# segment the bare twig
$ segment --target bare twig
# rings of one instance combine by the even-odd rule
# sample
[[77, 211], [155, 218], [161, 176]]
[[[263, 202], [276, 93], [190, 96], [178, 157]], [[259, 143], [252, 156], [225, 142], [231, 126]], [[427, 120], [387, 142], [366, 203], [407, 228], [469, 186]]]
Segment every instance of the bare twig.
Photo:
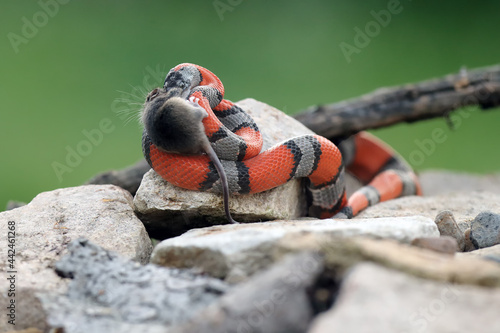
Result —
[[468, 72], [464, 68], [457, 74], [448, 75], [442, 78], [425, 81], [419, 83], [387, 88], [381, 88], [369, 94], [354, 99], [326, 105], [315, 106], [297, 114], [295, 118], [318, 134], [333, 139], [353, 134], [363, 130], [383, 127], [403, 122], [412, 122], [437, 117], [447, 117], [451, 111], [470, 105], [477, 105], [484, 109], [492, 108], [500, 105], [500, 65], [479, 69]]

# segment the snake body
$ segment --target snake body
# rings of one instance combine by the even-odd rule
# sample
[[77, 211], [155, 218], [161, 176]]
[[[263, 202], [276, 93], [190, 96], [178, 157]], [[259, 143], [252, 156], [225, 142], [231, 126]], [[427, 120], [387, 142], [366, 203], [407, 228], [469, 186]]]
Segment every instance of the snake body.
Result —
[[[224, 87], [216, 75], [201, 66], [185, 63], [172, 68], [167, 75], [163, 88], [154, 90], [148, 95], [143, 113], [144, 130], [143, 135], [143, 153], [150, 166], [166, 181], [185, 189], [223, 193], [224, 189], [217, 163], [198, 146], [211, 146], [204, 150], [213, 150], [219, 159], [227, 178], [227, 190], [232, 194], [247, 194], [262, 192], [283, 184], [294, 178], [309, 178], [308, 189], [310, 201], [310, 215], [322, 218], [330, 217], [340, 212], [347, 217], [351, 217], [370, 205], [400, 196], [420, 193], [419, 183], [410, 168], [385, 145], [366, 133], [362, 132], [341, 143], [338, 147], [326, 138], [316, 135], [305, 135], [289, 139], [262, 152], [262, 137], [257, 126], [251, 117], [235, 104], [224, 99]], [[344, 174], [346, 169], [369, 185], [355, 192], [350, 199], [346, 199]], [[197, 122], [201, 123], [200, 135], [197, 134]], [[208, 139], [207, 144], [191, 142], [197, 140], [201, 142]], [[187, 118], [182, 120], [184, 114]]]

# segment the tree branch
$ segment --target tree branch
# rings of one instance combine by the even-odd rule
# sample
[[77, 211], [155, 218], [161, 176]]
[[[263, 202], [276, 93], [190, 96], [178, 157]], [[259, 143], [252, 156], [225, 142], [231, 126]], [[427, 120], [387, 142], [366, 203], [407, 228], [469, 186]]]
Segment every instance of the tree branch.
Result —
[[333, 139], [353, 134], [363, 130], [378, 128], [388, 126], [402, 122], [412, 122], [437, 117], [447, 117], [451, 111], [470, 105], [477, 105], [484, 109], [492, 108], [500, 105], [500, 65], [469, 71], [463, 69], [457, 74], [448, 75], [442, 78], [425, 81], [396, 87], [382, 88], [358, 98], [331, 104], [312, 107], [295, 115], [294, 117], [317, 134]]
[[141, 182], [143, 175], [151, 168], [146, 161], [143, 159], [133, 165], [120, 170], [114, 170], [101, 173], [95, 176], [85, 184], [111, 184], [119, 186], [128, 191], [134, 196]]

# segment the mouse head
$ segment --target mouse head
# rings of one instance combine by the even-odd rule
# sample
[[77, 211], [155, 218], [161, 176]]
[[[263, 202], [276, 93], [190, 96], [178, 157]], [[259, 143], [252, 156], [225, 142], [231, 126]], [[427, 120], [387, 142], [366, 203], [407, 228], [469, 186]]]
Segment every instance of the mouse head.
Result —
[[151, 140], [155, 145], [164, 151], [183, 154], [199, 154], [204, 152], [204, 148], [208, 142], [202, 122], [203, 118], [208, 116], [207, 112], [198, 104], [174, 95], [163, 88], [156, 88], [148, 94], [144, 106], [141, 119], [145, 129]]

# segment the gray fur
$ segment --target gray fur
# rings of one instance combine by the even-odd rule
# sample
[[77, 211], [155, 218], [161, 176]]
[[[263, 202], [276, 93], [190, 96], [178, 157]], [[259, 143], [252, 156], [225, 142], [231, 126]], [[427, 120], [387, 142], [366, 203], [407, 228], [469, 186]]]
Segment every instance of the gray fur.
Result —
[[145, 104], [142, 116], [142, 121], [147, 133], [151, 140], [156, 146], [165, 151], [183, 154], [199, 154], [203, 152], [202, 147], [208, 140], [205, 134], [202, 119], [208, 116], [206, 112], [201, 106], [178, 97], [169, 97], [169, 94], [163, 89], [156, 89], [149, 94]]

